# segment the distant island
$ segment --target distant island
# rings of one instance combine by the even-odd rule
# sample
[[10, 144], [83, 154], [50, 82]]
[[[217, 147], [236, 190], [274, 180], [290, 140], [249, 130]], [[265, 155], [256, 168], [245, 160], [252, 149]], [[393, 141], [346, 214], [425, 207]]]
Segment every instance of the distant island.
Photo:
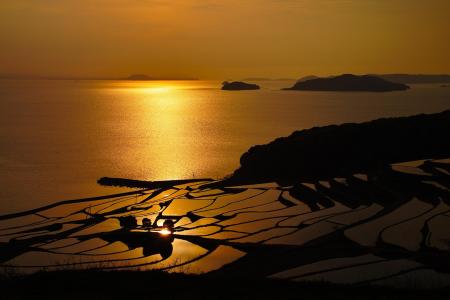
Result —
[[248, 83], [243, 82], [239, 81], [235, 81], [231, 82], [226, 81], [222, 83], [222, 90], [234, 90], [232, 91], [241, 90], [256, 90], [260, 89], [259, 85]]
[[301, 77], [301, 78], [297, 80], [297, 82], [301, 82], [309, 80], [316, 79], [320, 78], [320, 77], [313, 75], [309, 75], [307, 76]]
[[247, 77], [249, 78], [245, 78], [241, 80], [245, 82], [246, 81], [270, 81], [273, 79], [266, 77]]
[[283, 77], [285, 78], [278, 78], [260, 77], [250, 77], [242, 79], [242, 81], [295, 81], [295, 79], [291, 78]]
[[294, 132], [290, 136], [279, 138], [265, 145], [257, 145], [250, 148], [240, 159], [241, 167], [227, 180], [232, 182], [253, 181], [260, 181], [319, 180], [335, 177], [344, 177], [348, 175], [377, 168], [384, 164], [432, 158], [446, 158], [450, 156], [450, 139], [446, 138], [444, 133], [450, 131], [450, 109], [444, 112], [433, 114], [422, 114], [409, 117], [385, 118], [357, 124], [351, 123], [312, 128]]
[[[422, 84], [445, 83], [450, 83], [450, 75], [446, 74], [402, 74], [370, 74], [369, 75], [377, 77], [393, 82], [407, 84]], [[297, 80], [298, 82], [313, 79], [317, 79], [321, 77], [313, 75], [308, 75], [301, 78]], [[336, 76], [328, 76], [325, 78], [331, 78]]]
[[387, 80], [400, 83], [409, 84], [416, 84], [445, 83], [450, 83], [450, 75], [442, 74], [438, 75], [428, 74], [383, 74], [379, 75], [374, 75]]
[[318, 91], [364, 91], [377, 92], [400, 91], [410, 89], [406, 84], [391, 82], [381, 78], [369, 75], [364, 75], [360, 76], [351, 74], [344, 74], [336, 77], [318, 78], [309, 79], [302, 81], [297, 81], [291, 88], [287, 88], [284, 90], [295, 90]]
[[151, 77], [147, 75], [143, 74], [133, 74], [127, 77], [96, 77], [74, 76], [46, 76], [32, 75], [10, 74], [4, 74], [0, 73], [0, 80], [77, 80], [75, 81], [82, 80], [134, 80], [139, 81], [162, 80], [199, 80], [198, 78], [188, 77]]
[[149, 80], [153, 80], [153, 78], [148, 76], [149, 75], [141, 74], [133, 74], [123, 79], [128, 80], [140, 80], [144, 81]]
[[125, 78], [120, 79], [123, 80], [142, 81], [162, 80], [198, 80], [197, 78], [193, 78], [173, 77], [151, 77], [145, 74], [133, 74]]

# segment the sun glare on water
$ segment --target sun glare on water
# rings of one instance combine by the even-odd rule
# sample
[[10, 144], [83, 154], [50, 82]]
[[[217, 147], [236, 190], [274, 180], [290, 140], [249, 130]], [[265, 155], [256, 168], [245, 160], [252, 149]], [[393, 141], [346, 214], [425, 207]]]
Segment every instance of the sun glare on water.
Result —
[[139, 95], [149, 95], [162, 94], [176, 90], [185, 88], [189, 88], [189, 84], [181, 82], [160, 80], [162, 81], [122, 81], [114, 82], [111, 87], [111, 90], [116, 92], [119, 91], [126, 92]]
[[159, 233], [164, 236], [167, 236], [172, 234], [172, 232], [170, 230], [166, 229], [162, 229]]
[[139, 92], [147, 94], [158, 94], [165, 93], [174, 88], [170, 86], [153, 86], [155, 87], [137, 88]]

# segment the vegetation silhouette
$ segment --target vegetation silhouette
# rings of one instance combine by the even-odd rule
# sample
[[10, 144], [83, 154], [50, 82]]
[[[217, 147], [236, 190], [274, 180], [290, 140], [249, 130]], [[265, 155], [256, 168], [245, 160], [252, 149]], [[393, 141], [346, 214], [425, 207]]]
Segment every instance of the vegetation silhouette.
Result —
[[333, 300], [350, 299], [389, 300], [400, 299], [405, 300], [426, 299], [447, 300], [450, 292], [448, 288], [431, 290], [390, 288], [377, 286], [333, 284], [321, 282], [295, 282], [269, 279], [251, 278], [215, 277], [207, 275], [191, 275], [158, 271], [123, 271], [105, 272], [93, 270], [75, 271], [64, 270], [52, 272], [41, 272], [28, 276], [11, 276], [0, 281], [3, 299], [62, 299], [126, 299], [131, 297], [142, 299], [152, 298], [173, 299], [297, 299], [329, 299]]
[[157, 188], [170, 187], [176, 185], [186, 184], [191, 183], [205, 181], [213, 181], [209, 178], [195, 179], [171, 180], [163, 181], [148, 181], [128, 179], [124, 178], [120, 178], [102, 177], [97, 182], [98, 184], [106, 186], [114, 186], [134, 188], [143, 188], [150, 189]]

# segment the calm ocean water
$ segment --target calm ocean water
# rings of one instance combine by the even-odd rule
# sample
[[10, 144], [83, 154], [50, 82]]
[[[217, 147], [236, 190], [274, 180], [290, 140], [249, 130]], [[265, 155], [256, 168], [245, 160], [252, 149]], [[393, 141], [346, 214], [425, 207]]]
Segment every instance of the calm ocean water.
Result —
[[31, 208], [60, 200], [112, 193], [120, 189], [100, 187], [95, 183], [98, 178], [105, 176], [150, 180], [201, 177], [221, 178], [239, 166], [239, 158], [250, 146], [269, 142], [277, 137], [289, 135], [292, 131], [322, 125], [366, 121], [376, 118], [438, 112], [450, 108], [450, 89], [434, 85], [415, 85], [406, 92], [379, 93], [313, 92], [280, 91], [279, 88], [291, 86], [293, 82], [259, 82], [264, 88], [259, 91], [226, 92], [219, 90], [220, 82], [208, 81], [164, 81], [144, 82], [110, 81], [18, 81], [0, 80], [0, 178], [2, 185], [0, 192], [0, 214]]

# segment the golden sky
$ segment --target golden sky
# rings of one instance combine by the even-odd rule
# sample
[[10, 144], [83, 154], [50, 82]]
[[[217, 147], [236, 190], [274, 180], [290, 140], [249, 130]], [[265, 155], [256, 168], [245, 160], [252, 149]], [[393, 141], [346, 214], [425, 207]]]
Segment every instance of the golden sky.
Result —
[[297, 77], [311, 74], [324, 75], [343, 73], [386, 73], [397, 72], [420, 73], [450, 73], [450, 0], [219, 0], [0, 0], [0, 73], [76, 76], [126, 76], [133, 73], [143, 73], [153, 76], [183, 76], [221, 79], [253, 76], [272, 77]]

